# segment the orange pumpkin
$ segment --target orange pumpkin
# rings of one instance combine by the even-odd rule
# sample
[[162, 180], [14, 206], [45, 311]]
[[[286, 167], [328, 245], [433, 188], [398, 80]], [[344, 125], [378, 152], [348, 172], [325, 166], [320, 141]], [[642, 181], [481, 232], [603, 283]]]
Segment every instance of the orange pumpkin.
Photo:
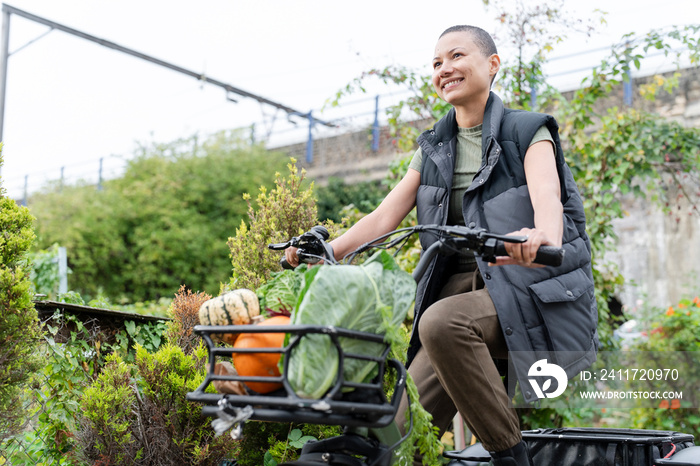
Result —
[[[278, 366], [281, 355], [280, 353], [241, 353], [233, 352], [233, 364], [238, 374], [242, 376], [260, 376], [271, 377], [281, 375]], [[238, 336], [233, 346], [238, 349], [247, 348], [281, 348], [285, 337], [285, 333], [243, 333]], [[259, 393], [269, 393], [282, 387], [280, 383], [266, 382], [245, 382], [248, 388]], [[261, 322], [256, 325], [289, 325], [290, 318], [286, 316], [276, 316]]]

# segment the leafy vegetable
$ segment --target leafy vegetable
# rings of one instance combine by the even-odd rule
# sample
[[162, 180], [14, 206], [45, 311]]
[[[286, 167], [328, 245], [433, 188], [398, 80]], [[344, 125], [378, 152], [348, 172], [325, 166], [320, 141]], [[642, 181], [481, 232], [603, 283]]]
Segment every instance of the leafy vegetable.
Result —
[[272, 278], [256, 290], [259, 300], [261, 309], [273, 314], [290, 315], [297, 303], [303, 285], [305, 272], [303, 268], [298, 268], [295, 270], [285, 270], [278, 272], [272, 274]]
[[[402, 337], [399, 328], [413, 302], [416, 284], [411, 275], [399, 269], [391, 256], [383, 250], [361, 266], [349, 265], [319, 266], [307, 270], [298, 306], [292, 316], [291, 324], [333, 325], [337, 327], [386, 335], [386, 341]], [[330, 338], [325, 335], [312, 334], [304, 337], [290, 354], [287, 378], [297, 394], [302, 397], [316, 399], [321, 398], [337, 379], [339, 355]], [[353, 382], [364, 382], [371, 378], [376, 367], [376, 363], [355, 359], [347, 359], [344, 363], [344, 379]], [[339, 341], [344, 352], [375, 356], [380, 356], [384, 345], [353, 339], [343, 338]]]

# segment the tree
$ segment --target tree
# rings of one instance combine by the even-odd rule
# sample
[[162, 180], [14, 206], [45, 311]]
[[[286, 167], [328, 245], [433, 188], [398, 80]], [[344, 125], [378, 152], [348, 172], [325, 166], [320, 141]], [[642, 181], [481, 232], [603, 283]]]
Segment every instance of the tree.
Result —
[[45, 248], [55, 243], [66, 247], [71, 271], [69, 287], [91, 298], [102, 293], [113, 301], [144, 301], [172, 295], [183, 284], [192, 289], [216, 293], [221, 283], [226, 281], [230, 271], [226, 241], [246, 214], [246, 205], [242, 195], [262, 185], [272, 184], [274, 171], [283, 168], [285, 161], [282, 155], [244, 142], [234, 133], [221, 133], [202, 142], [194, 137], [168, 143], [142, 147], [134, 159], [129, 161], [124, 176], [104, 182], [102, 191], [96, 191], [94, 186], [84, 185], [48, 189], [30, 200], [30, 208], [37, 218], [38, 247]]
[[[33, 231], [33, 218], [25, 207], [20, 207], [11, 199], [6, 196], [0, 180], [0, 269], [0, 413], [0, 442], [16, 433], [23, 427], [25, 412], [23, 402], [26, 398], [24, 391], [32, 375], [39, 367], [39, 361], [36, 355], [41, 334], [36, 311], [32, 302], [31, 283], [29, 278], [30, 266], [27, 260], [27, 253], [35, 237]], [[3, 161], [0, 153], [0, 167]]]

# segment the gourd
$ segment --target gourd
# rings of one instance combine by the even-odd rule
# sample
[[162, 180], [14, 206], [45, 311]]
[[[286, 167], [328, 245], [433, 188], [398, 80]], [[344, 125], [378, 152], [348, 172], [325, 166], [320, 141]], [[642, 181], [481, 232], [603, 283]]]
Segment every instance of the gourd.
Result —
[[[254, 318], [260, 315], [260, 311], [259, 302], [257, 296], [253, 291], [246, 289], [238, 289], [209, 300], [202, 304], [199, 310], [199, 316], [200, 324], [205, 325], [247, 325], [252, 323]], [[233, 345], [239, 334], [235, 333], [233, 334], [212, 334], [213, 338], [220, 340], [229, 345]]]
[[[282, 353], [242, 353], [234, 352], [232, 357], [234, 367], [239, 376], [252, 376], [275, 377], [280, 375], [278, 364]], [[237, 349], [250, 348], [281, 348], [285, 337], [285, 333], [279, 332], [269, 333], [240, 333], [233, 346]], [[271, 382], [244, 382], [249, 389], [262, 394], [271, 392], [282, 387], [281, 383]], [[291, 319], [286, 316], [276, 316], [258, 323], [259, 326], [276, 325], [288, 325]]]

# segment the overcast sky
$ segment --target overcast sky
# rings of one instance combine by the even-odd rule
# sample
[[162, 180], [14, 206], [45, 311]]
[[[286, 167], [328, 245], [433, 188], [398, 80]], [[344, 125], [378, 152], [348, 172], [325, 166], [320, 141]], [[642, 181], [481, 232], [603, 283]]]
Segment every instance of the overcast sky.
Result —
[[[312, 111], [319, 119], [337, 119], [339, 110], [319, 112], [328, 98], [365, 70], [395, 64], [428, 72], [437, 37], [446, 28], [455, 24], [474, 24], [494, 33], [496, 29], [495, 11], [486, 11], [481, 0], [402, 1], [256, 0], [6, 0], [9, 5], [205, 75], [304, 112]], [[59, 178], [62, 166], [67, 180], [95, 177], [102, 157], [106, 176], [117, 173], [140, 143], [165, 142], [195, 134], [205, 136], [220, 130], [256, 125], [258, 135], [272, 130], [272, 141], [303, 140], [307, 127], [301, 119], [295, 132], [284, 113], [243, 97], [231, 103], [222, 89], [56, 30], [21, 48], [48, 31], [47, 27], [12, 14], [10, 24], [10, 51], [6, 95], [2, 178], [10, 195], [21, 198], [26, 174], [32, 191], [47, 180]], [[591, 39], [578, 35], [558, 46], [551, 56], [564, 56], [613, 44], [628, 32], [643, 32], [668, 25], [700, 22], [700, 1], [696, 0], [567, 0], [567, 8], [586, 18], [596, 7], [608, 12], [606, 25]], [[596, 54], [552, 62], [552, 75], [597, 63]], [[361, 96], [349, 98], [343, 116], [365, 113], [364, 119], [371, 118], [372, 101]], [[557, 78], [561, 84], [571, 86], [571, 79], [581, 79], [570, 73]], [[346, 129], [362, 120], [358, 117], [344, 122]], [[392, 97], [382, 96], [381, 103], [387, 103]]]

